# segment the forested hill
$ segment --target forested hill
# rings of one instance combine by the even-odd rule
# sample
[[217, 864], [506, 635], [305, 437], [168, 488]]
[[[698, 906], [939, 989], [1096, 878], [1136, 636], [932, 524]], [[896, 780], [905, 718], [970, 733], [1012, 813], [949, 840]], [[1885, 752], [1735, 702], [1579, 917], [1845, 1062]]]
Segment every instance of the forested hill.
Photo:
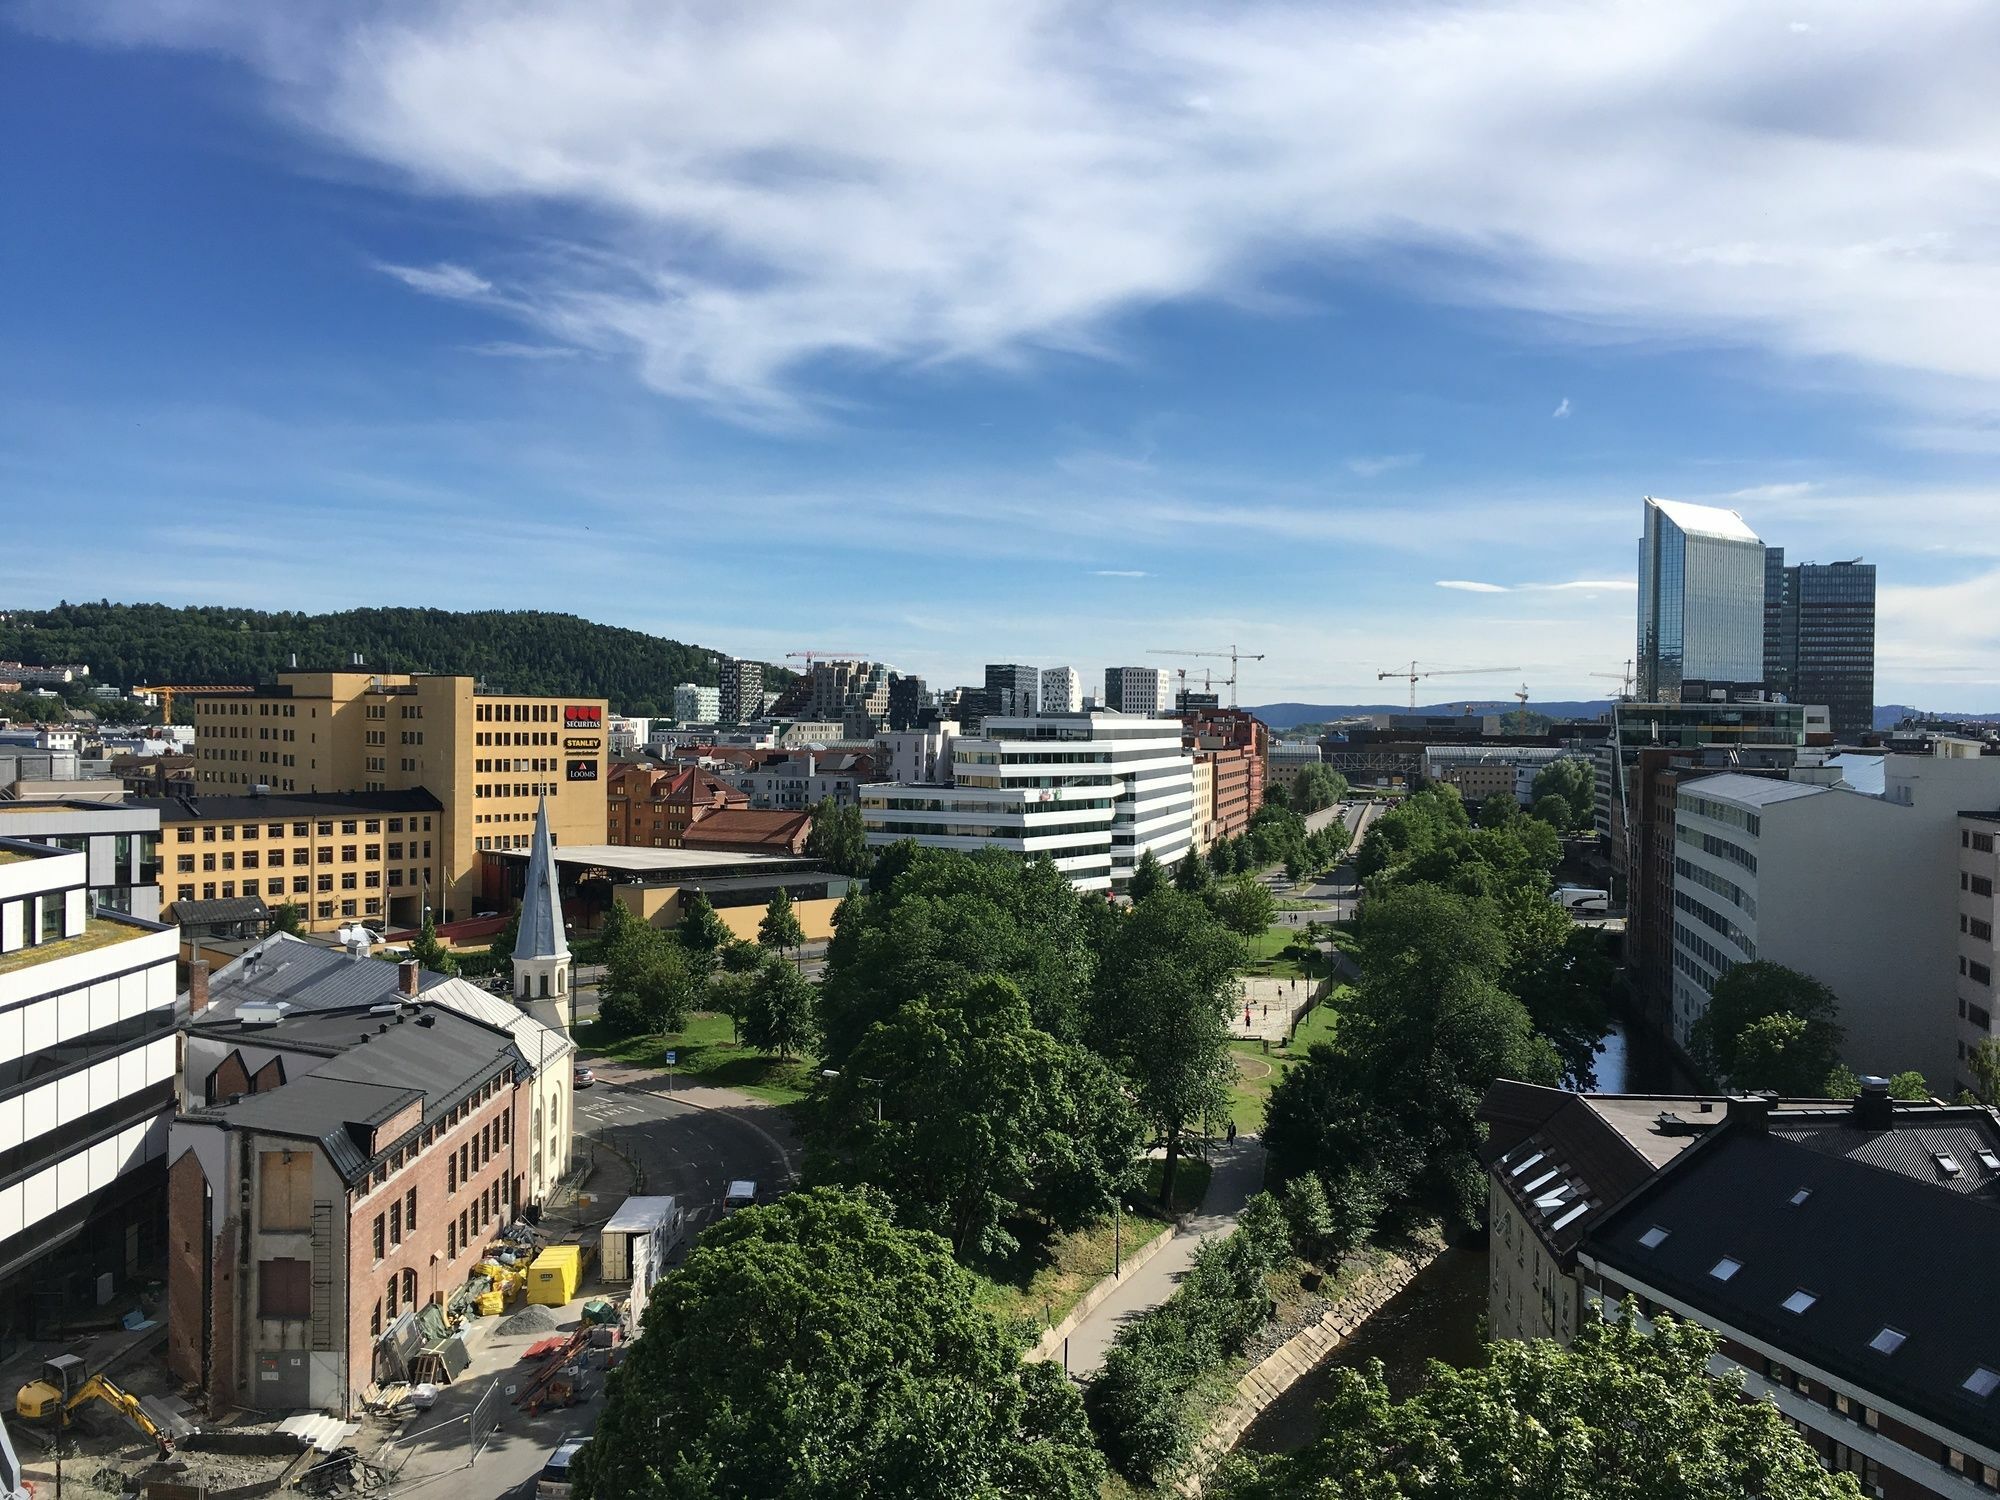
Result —
[[371, 669], [470, 674], [495, 690], [605, 697], [621, 712], [670, 712], [673, 686], [684, 681], [713, 686], [717, 680], [717, 653], [707, 648], [591, 622], [572, 615], [531, 611], [456, 612], [413, 608], [370, 608], [323, 614], [103, 602], [0, 612], [0, 660], [89, 663], [95, 679], [121, 686], [155, 683], [254, 683], [285, 667], [294, 652], [302, 668], [326, 669], [344, 665], [357, 652]]

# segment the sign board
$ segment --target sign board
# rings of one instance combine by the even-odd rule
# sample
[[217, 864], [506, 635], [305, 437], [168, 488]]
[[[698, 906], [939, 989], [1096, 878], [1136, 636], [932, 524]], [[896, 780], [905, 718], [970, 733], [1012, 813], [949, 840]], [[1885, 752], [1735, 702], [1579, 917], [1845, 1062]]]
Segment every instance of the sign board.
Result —
[[599, 779], [599, 763], [594, 759], [571, 759], [566, 764], [566, 780], [573, 782], [588, 781], [595, 781]]
[[599, 730], [602, 726], [602, 709], [594, 705], [566, 705], [564, 709], [564, 724], [566, 729], [577, 730]]
[[665, 1052], [664, 1057], [665, 1063], [669, 1066], [676, 1065], [678, 1056], [677, 1050], [670, 1049]]
[[587, 736], [574, 736], [565, 738], [563, 745], [566, 751], [598, 751], [601, 747], [603, 742], [599, 738]]

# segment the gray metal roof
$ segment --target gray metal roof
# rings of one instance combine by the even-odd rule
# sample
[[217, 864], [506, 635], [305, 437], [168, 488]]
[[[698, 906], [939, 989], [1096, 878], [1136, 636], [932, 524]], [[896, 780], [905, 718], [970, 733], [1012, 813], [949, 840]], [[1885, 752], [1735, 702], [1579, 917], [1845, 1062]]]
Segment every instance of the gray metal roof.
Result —
[[174, 903], [168, 910], [171, 919], [181, 926], [235, 923], [266, 920], [270, 914], [262, 898], [252, 896], [209, 900], [185, 900]]
[[1743, 806], [1760, 807], [1807, 797], [1831, 794], [1832, 788], [1731, 772], [1701, 779], [1688, 785], [1686, 794], [1714, 798]]
[[266, 819], [312, 818], [440, 812], [443, 805], [434, 794], [421, 788], [360, 793], [317, 793], [244, 796], [212, 795], [126, 798], [123, 806], [159, 811], [163, 821], [179, 823], [194, 820], [253, 822]]
[[[284, 934], [274, 934], [215, 972], [210, 985], [210, 1005], [201, 1018], [202, 1025], [232, 1019], [243, 1002], [283, 1002], [293, 1013], [365, 1009], [370, 1005], [401, 1001], [398, 964], [385, 960], [359, 957]], [[425, 970], [420, 976], [420, 989], [443, 983], [445, 977]]]
[[547, 820], [546, 797], [538, 799], [528, 871], [519, 914], [514, 959], [521, 960], [566, 958], [570, 951], [565, 937], [553, 844]]

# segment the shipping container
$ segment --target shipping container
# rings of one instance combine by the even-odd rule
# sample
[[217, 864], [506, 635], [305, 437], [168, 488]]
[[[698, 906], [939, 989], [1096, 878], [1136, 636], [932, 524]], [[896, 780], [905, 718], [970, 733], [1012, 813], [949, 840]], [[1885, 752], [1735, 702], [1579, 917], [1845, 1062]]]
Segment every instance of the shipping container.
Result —
[[551, 1245], [540, 1253], [529, 1267], [527, 1281], [527, 1300], [532, 1304], [560, 1306], [575, 1298], [581, 1278], [583, 1250], [578, 1244]]

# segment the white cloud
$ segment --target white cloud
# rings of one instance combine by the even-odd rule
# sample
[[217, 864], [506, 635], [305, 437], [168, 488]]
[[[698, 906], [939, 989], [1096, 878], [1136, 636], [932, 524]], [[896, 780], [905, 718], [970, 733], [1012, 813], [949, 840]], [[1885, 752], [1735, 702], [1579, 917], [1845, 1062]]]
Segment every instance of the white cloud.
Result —
[[1443, 589], [1484, 594], [1505, 593], [1510, 591], [1504, 586], [1484, 582], [1465, 580], [1437, 580], [1435, 586]]
[[1820, 486], [1811, 482], [1789, 482], [1759, 485], [1733, 491], [1726, 498], [1731, 500], [1757, 502], [1790, 500], [1814, 493]]
[[1093, 576], [1108, 578], [1125, 578], [1129, 579], [1144, 578], [1151, 575], [1146, 571], [1141, 570], [1099, 569], [1092, 571]]
[[[1259, 305], [1279, 276], [1302, 266], [1369, 270], [1446, 300], [1550, 315], [1550, 333], [1719, 340], [1871, 379], [1945, 429], [2000, 394], [2000, 297], [1985, 181], [2000, 144], [2000, 104], [1986, 62], [2000, 46], [2000, 7], [1973, 0], [1909, 7], [1834, 0], [1815, 8], [1815, 46], [1801, 48], [1759, 0], [1701, 0], [1651, 7], [1580, 0], [1500, 0], [1482, 7], [1072, 7], [1044, 0], [836, 7], [819, 0], [751, 7], [493, 6], [120, 0], [79, 11], [42, 0], [35, 22], [105, 40], [232, 52], [260, 71], [275, 107], [312, 139], [367, 163], [419, 194], [504, 205], [515, 224], [545, 209], [548, 232], [513, 247], [504, 311], [558, 341], [624, 354], [651, 387], [745, 411], [781, 412], [815, 396], [831, 368], [883, 362], [1016, 361], [1040, 349], [1106, 353], [1122, 314], [1193, 296]], [[451, 264], [392, 272], [439, 296], [485, 295], [484, 278]]]
[[448, 262], [440, 262], [430, 267], [418, 267], [384, 263], [378, 263], [378, 269], [420, 292], [452, 299], [469, 299], [479, 297], [493, 290], [491, 283], [465, 267]]
[[1386, 473], [1415, 466], [1422, 462], [1422, 455], [1417, 453], [1354, 457], [1347, 460], [1345, 466], [1351, 472], [1362, 478], [1374, 478]]
[[1550, 591], [1636, 591], [1637, 584], [1635, 579], [1590, 579], [1544, 584], [1530, 584], [1517, 586], [1525, 590]]
[[1571, 403], [1569, 398], [1566, 396], [1561, 398], [1558, 404], [1551, 414], [1553, 418], [1561, 419], [1569, 417], [1571, 413]]
[[570, 346], [526, 343], [502, 340], [497, 340], [468, 346], [466, 351], [483, 357], [534, 360], [566, 359], [576, 357], [580, 351]]

